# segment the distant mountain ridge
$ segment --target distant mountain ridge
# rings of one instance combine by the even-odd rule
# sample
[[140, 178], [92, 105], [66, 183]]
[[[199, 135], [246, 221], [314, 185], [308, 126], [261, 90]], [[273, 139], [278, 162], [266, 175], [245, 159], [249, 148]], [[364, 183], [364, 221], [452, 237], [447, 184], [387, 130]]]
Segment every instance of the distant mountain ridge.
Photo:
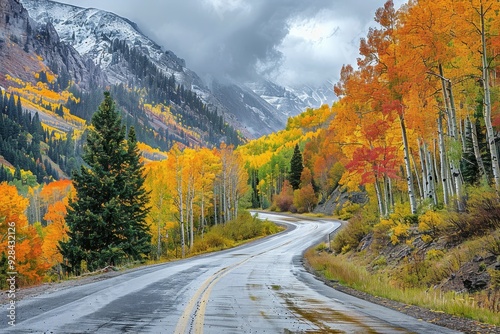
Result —
[[[140, 49], [165, 75], [173, 75], [177, 81], [198, 95], [212, 110], [223, 116], [226, 121], [241, 131], [244, 136], [254, 138], [283, 129], [289, 116], [294, 116], [310, 107], [316, 107], [323, 104], [312, 91], [302, 90], [298, 93], [294, 89], [284, 88], [266, 80], [255, 83], [241, 83], [232, 79], [214, 79], [210, 82], [205, 82], [193, 71], [186, 67], [186, 62], [171, 51], [163, 51], [161, 47], [142, 33], [136, 24], [127, 19], [106, 11], [90, 8], [83, 8], [47, 0], [21, 0], [34, 20], [43, 23], [51, 23], [57, 31], [61, 39], [72, 46], [81, 54], [93, 60], [95, 64], [102, 68], [111, 84], [132, 83], [134, 77], [123, 62], [114, 62], [110, 46], [114, 39], [126, 41], [129, 46]], [[333, 91], [330, 98], [323, 99], [330, 104], [333, 100]]]
[[[0, 182], [34, 176], [35, 182], [46, 182], [52, 179], [67, 178], [81, 163], [82, 146], [85, 141], [88, 123], [103, 100], [103, 91], [109, 90], [121, 114], [123, 123], [127, 130], [133, 126], [144, 157], [151, 159], [164, 156], [161, 151], [166, 152], [176, 143], [180, 147], [217, 146], [222, 142], [235, 145], [244, 142], [244, 138], [218, 114], [216, 108], [211, 108], [174, 76], [163, 70], [137, 46], [129, 46], [118, 38], [108, 41], [104, 56], [108, 53], [112, 55], [106, 69], [87, 55], [79, 53], [76, 48], [60, 38], [52, 20], [38, 22], [32, 19], [19, 0], [1, 0], [0, 5], [0, 136]], [[182, 61], [170, 54], [172, 61], [182, 65]], [[117, 79], [119, 74], [123, 74], [127, 80], [121, 81]], [[49, 8], [53, 13], [57, 13], [57, 8]]]
[[62, 40], [73, 47], [82, 55], [91, 59], [107, 73], [110, 83], [114, 84], [126, 81], [125, 75], [130, 74], [125, 72], [120, 68], [112, 65], [112, 53], [109, 48], [112, 41], [116, 39], [127, 42], [131, 46], [139, 47], [155, 64], [167, 74], [175, 75], [177, 81], [187, 86], [196, 85], [201, 85], [201, 79], [194, 73], [185, 67], [185, 61], [169, 51], [163, 52], [160, 46], [142, 34], [136, 24], [129, 20], [112, 13], [92, 8], [83, 8], [71, 5], [45, 0], [22, 0], [21, 2], [34, 20], [40, 23], [51, 23], [57, 31]]
[[[114, 40], [125, 41], [129, 48], [138, 49], [166, 75], [175, 77], [176, 81], [194, 92], [212, 108], [225, 118], [227, 122], [238, 128], [248, 137], [257, 137], [281, 129], [284, 125], [284, 121], [276, 118], [274, 107], [261, 102], [259, 97], [253, 94], [247, 95], [242, 100], [237, 95], [242, 92], [235, 87], [228, 88], [226, 84], [218, 83], [214, 85], [215, 89], [210, 90], [196, 73], [187, 68], [184, 60], [178, 57], [171, 51], [162, 51], [161, 47], [141, 33], [135, 23], [109, 12], [90, 8], [88, 9], [46, 0], [21, 0], [34, 20], [41, 23], [51, 23], [58, 32], [62, 40], [71, 45], [84, 56], [93, 60], [96, 65], [100, 66], [111, 84], [125, 83], [133, 87], [140, 78], [129, 71], [130, 66], [120, 59], [115, 61], [110, 46]], [[256, 109], [259, 116], [255, 117], [254, 113]]]
[[295, 89], [290, 87], [284, 87], [272, 82], [268, 80], [263, 79], [259, 81], [247, 82], [245, 84], [263, 99], [276, 108], [276, 109], [285, 120], [291, 116], [295, 116], [303, 112], [308, 108], [316, 108], [324, 104], [332, 105], [336, 98], [333, 91], [333, 84], [324, 85], [318, 88], [313, 88], [308, 86], [304, 86], [299, 89]]

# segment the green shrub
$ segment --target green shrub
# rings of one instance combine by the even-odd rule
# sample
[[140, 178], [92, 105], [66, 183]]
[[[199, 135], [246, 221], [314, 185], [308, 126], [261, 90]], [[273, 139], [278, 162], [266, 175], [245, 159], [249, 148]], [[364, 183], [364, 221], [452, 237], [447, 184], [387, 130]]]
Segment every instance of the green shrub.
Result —
[[210, 227], [208, 231], [202, 236], [197, 237], [193, 246], [192, 252], [195, 254], [229, 248], [240, 242], [253, 239], [259, 237], [273, 234], [278, 232], [283, 229], [270, 221], [263, 221], [251, 216], [249, 212], [244, 211], [235, 219], [224, 224], [220, 224]]
[[342, 208], [342, 209], [338, 211], [338, 215], [339, 219], [344, 220], [348, 220], [354, 217], [355, 213], [359, 211], [362, 205], [358, 204], [353, 204], [349, 202], [346, 202]]
[[385, 256], [382, 255], [380, 256], [372, 262], [372, 265], [375, 267], [383, 267], [387, 265], [387, 260]]
[[363, 238], [371, 231], [371, 227], [376, 220], [375, 216], [369, 216], [369, 210], [365, 211], [361, 211], [354, 215], [354, 216], [335, 236], [332, 243], [332, 249], [337, 253], [344, 253], [352, 249], [356, 249]]
[[328, 250], [328, 246], [325, 242], [321, 243], [315, 247], [315, 250], [318, 252], [323, 252]]
[[451, 213], [448, 218], [449, 226], [448, 224], [447, 234], [452, 236], [461, 240], [467, 239], [476, 236], [482, 236], [488, 234], [491, 230], [500, 228], [500, 205], [496, 194], [494, 190], [488, 187], [475, 187], [469, 188], [468, 197], [466, 203], [466, 212], [455, 213]]

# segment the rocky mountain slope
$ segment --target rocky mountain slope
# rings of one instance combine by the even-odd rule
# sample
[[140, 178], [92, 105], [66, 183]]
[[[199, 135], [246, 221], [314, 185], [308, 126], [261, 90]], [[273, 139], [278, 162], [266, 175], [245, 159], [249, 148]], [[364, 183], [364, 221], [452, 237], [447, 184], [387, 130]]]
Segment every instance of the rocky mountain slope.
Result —
[[[85, 137], [86, 125], [103, 99], [103, 91], [109, 90], [122, 114], [123, 121], [127, 128], [135, 126], [137, 138], [142, 144], [144, 156], [150, 158], [157, 155], [156, 148], [167, 152], [174, 143], [184, 146], [217, 146], [221, 141], [237, 145], [242, 142], [242, 136], [219, 115], [215, 107], [211, 108], [183, 84], [182, 78], [160, 69], [158, 64], [177, 63], [182, 70], [181, 60], [167, 53], [163, 56], [149, 57], [137, 46], [128, 46], [123, 41], [107, 39], [108, 46], [106, 52], [112, 55], [109, 62], [96, 62], [87, 55], [83, 55], [73, 46], [61, 39], [51, 20], [37, 22], [32, 19], [20, 0], [1, 0], [0, 5], [0, 73], [0, 119], [0, 181], [11, 181], [15, 170], [19, 176], [22, 170], [35, 176], [37, 182], [66, 177], [79, 165], [82, 145]], [[48, 8], [55, 13], [56, 8]]]
[[2, 63], [0, 70], [0, 85], [7, 86], [7, 76], [20, 79], [27, 82], [33, 81], [33, 74], [49, 67], [56, 73], [62, 71], [66, 72], [77, 86], [84, 88], [88, 88], [94, 85], [101, 85], [105, 83], [105, 77], [95, 65], [82, 57], [73, 47], [61, 42], [56, 31], [50, 23], [38, 25], [30, 18], [28, 13], [19, 1], [4, 0], [0, 4], [0, 56]]
[[284, 87], [268, 80], [263, 79], [259, 81], [247, 82], [244, 84], [271, 105], [278, 111], [278, 117], [285, 121], [291, 116], [295, 116], [303, 112], [308, 108], [317, 108], [324, 104], [331, 105], [336, 99], [333, 89], [333, 84], [326, 84], [318, 88], [314, 88], [309, 86], [303, 86], [299, 88]]
[[[75, 48], [79, 53], [93, 60], [96, 65], [100, 66], [112, 84], [128, 83], [132, 85], [141, 80], [129, 70], [129, 65], [121, 59], [113, 58], [111, 47], [112, 42], [116, 40], [125, 41], [129, 47], [139, 50], [153, 63], [157, 66], [158, 70], [168, 76], [174, 76], [177, 82], [182, 84], [195, 93], [214, 110], [224, 117], [227, 122], [240, 129], [243, 134], [253, 138], [282, 129], [286, 123], [288, 113], [284, 116], [279, 113], [274, 106], [244, 85], [232, 80], [214, 80], [207, 85], [202, 81], [198, 75], [187, 67], [185, 61], [177, 56], [171, 51], [163, 51], [161, 47], [146, 36], [142, 34], [136, 24], [126, 19], [109, 12], [90, 8], [82, 8], [46, 0], [22, 0], [23, 4], [35, 21], [46, 24], [51, 23], [63, 41]], [[295, 108], [291, 114], [297, 114], [304, 106]]]

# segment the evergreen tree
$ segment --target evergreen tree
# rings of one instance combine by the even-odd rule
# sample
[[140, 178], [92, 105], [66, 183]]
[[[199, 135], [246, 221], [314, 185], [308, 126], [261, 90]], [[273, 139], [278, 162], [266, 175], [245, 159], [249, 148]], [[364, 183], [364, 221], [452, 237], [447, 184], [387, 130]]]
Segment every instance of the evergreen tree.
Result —
[[87, 165], [81, 167], [79, 173], [73, 173], [73, 181], [77, 194], [77, 200], [70, 202], [66, 219], [69, 229], [69, 240], [60, 243], [60, 250], [66, 261], [65, 266], [69, 272], [80, 274], [82, 261], [86, 261], [89, 271], [109, 265], [116, 265], [128, 260], [140, 260], [149, 253], [150, 238], [144, 220], [149, 210], [146, 206], [149, 195], [143, 187], [142, 165], [139, 160], [139, 155], [133, 130], [130, 132], [128, 144], [125, 138], [125, 130], [109, 92], [105, 92], [103, 101], [92, 119], [83, 158]]
[[144, 170], [143, 165], [140, 161], [140, 154], [137, 143], [134, 127], [131, 127], [128, 134], [126, 162], [124, 174], [125, 178], [125, 183], [122, 196], [124, 207], [126, 214], [124, 218], [130, 220], [126, 225], [134, 227], [126, 231], [126, 241], [124, 244], [125, 253], [135, 259], [140, 259], [143, 254], [148, 254], [150, 250], [151, 235], [149, 233], [149, 228], [145, 221], [150, 208], [148, 206], [149, 198], [149, 194], [144, 187]]
[[290, 163], [290, 173], [289, 180], [294, 190], [298, 189], [300, 185], [301, 179], [301, 175], [304, 167], [303, 166], [302, 154], [301, 153], [298, 144], [295, 147]]

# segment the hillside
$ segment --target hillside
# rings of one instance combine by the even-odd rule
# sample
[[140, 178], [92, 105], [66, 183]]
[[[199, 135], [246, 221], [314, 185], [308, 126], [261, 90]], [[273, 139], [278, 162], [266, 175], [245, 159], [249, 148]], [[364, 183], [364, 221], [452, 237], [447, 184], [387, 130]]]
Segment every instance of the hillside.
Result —
[[[0, 71], [0, 87], [6, 94], [5, 100], [12, 99], [23, 109], [22, 113], [38, 119], [42, 125], [45, 134], [36, 145], [41, 147], [40, 155], [31, 156], [32, 162], [20, 165], [5, 151], [0, 152], [7, 165], [25, 169], [38, 176], [39, 183], [44, 177], [68, 177], [73, 169], [81, 163], [79, 156], [87, 125], [102, 100], [103, 90], [110, 90], [115, 98], [127, 127], [135, 126], [138, 140], [152, 148], [167, 151], [175, 142], [185, 146], [215, 146], [223, 142], [238, 145], [244, 138], [218, 114], [217, 110], [203, 102], [196, 93], [184, 87], [188, 74], [195, 76], [182, 66], [182, 61], [172, 54], [164, 53], [155, 45], [150, 43], [151, 50], [158, 50], [157, 57], [149, 57], [137, 48], [131, 47], [117, 39], [131, 37], [119, 35], [114, 40], [106, 39], [113, 56], [108, 63], [97, 60], [102, 54], [80, 54], [77, 49], [60, 38], [53, 24], [60, 22], [36, 23], [19, 1], [2, 1], [0, 25], [0, 56], [2, 60]], [[186, 76], [178, 76], [168, 71], [168, 66], [181, 69]], [[61, 153], [57, 145], [72, 147], [73, 152]], [[3, 110], [5, 118], [18, 122], [8, 110]], [[125, 20], [121, 19], [116, 21], [134, 27]], [[116, 79], [120, 72], [126, 80]], [[106, 18], [115, 17], [111, 13]], [[15, 150], [23, 149], [10, 147]]]
[[[188, 68], [184, 60], [169, 50], [165, 51], [156, 43], [140, 32], [139, 28], [135, 23], [109, 12], [90, 8], [82, 8], [52, 1], [23, 0], [22, 2], [34, 20], [44, 24], [50, 22], [58, 32], [62, 40], [66, 43], [73, 46], [80, 54], [89, 58], [105, 72], [111, 84], [140, 85], [143, 80], [142, 74], [135, 72], [131, 69], [130, 59], [115, 56], [111, 44], [116, 41], [125, 43], [130, 50], [134, 49], [141, 57], [145, 57], [154, 69], [168, 78], [172, 77], [187, 90], [198, 96], [208, 106], [209, 111], [221, 116], [233, 127], [239, 130], [245, 137], [254, 138], [282, 129], [286, 121], [287, 116], [256, 94], [245, 85], [229, 78], [212, 78], [209, 82], [205, 82], [193, 71]], [[305, 109], [305, 105], [301, 103], [298, 109]]]

